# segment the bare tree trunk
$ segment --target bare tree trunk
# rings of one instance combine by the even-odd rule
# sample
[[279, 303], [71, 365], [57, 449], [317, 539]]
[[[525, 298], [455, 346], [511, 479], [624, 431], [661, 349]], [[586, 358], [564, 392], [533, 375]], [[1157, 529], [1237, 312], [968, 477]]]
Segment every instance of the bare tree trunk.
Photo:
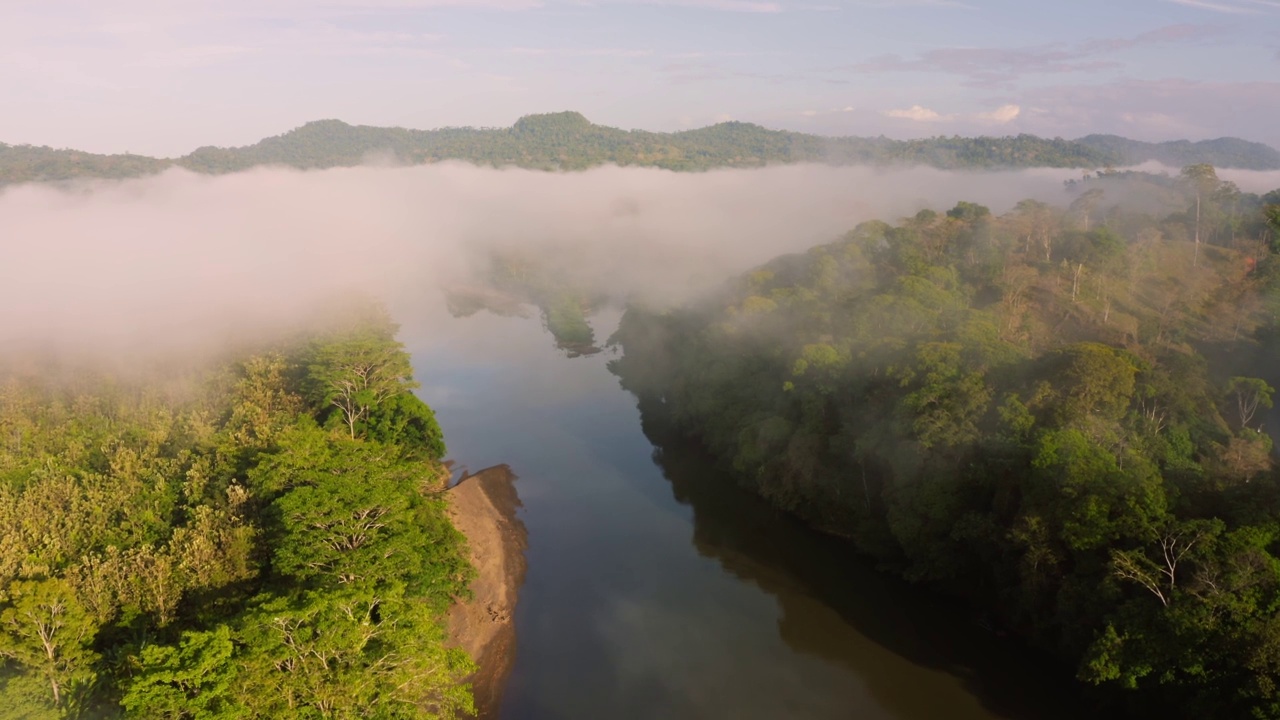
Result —
[[1198, 252], [1200, 245], [1200, 221], [1201, 199], [1200, 193], [1198, 191], [1197, 196], [1196, 213], [1194, 249], [1193, 263], [1193, 267], [1198, 267]]

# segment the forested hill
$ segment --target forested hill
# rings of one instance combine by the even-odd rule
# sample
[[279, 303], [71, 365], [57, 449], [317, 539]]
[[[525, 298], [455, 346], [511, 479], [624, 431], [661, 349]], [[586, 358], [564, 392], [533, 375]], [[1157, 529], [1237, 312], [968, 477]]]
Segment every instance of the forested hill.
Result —
[[25, 145], [8, 145], [0, 142], [0, 186], [28, 182], [54, 181], [78, 178], [126, 178], [153, 174], [161, 171], [172, 165], [174, 161], [130, 154], [104, 155], [71, 150]]
[[523, 117], [510, 128], [494, 129], [461, 128], [426, 131], [348, 125], [336, 120], [318, 121], [246, 148], [202, 148], [177, 162], [200, 172], [226, 172], [262, 164], [278, 164], [309, 168], [352, 165], [383, 153], [410, 164], [457, 160], [495, 166], [513, 166], [549, 170], [576, 170], [609, 163], [627, 166], [648, 166], [683, 171], [801, 162], [819, 162], [839, 164], [904, 162], [945, 168], [1010, 166], [1099, 167], [1110, 163], [1109, 155], [1066, 141], [1023, 136], [1004, 138], [942, 138], [914, 141], [897, 141], [884, 138], [832, 138], [768, 129], [748, 123], [728, 122], [700, 129], [673, 133], [630, 131], [594, 124], [576, 111]]
[[305, 169], [351, 166], [382, 158], [413, 165], [454, 159], [486, 166], [510, 166], [546, 170], [578, 170], [609, 163], [687, 171], [805, 162], [837, 164], [917, 164], [943, 168], [1107, 167], [1158, 159], [1176, 166], [1195, 163], [1258, 169], [1280, 169], [1280, 153], [1266, 146], [1230, 138], [1199, 143], [1168, 143], [1158, 146], [1107, 136], [1093, 136], [1077, 141], [1030, 136], [964, 138], [956, 136], [904, 141], [885, 138], [827, 137], [771, 129], [734, 121], [677, 133], [630, 131], [594, 124], [577, 112], [525, 116], [509, 128], [451, 128], [424, 130], [350, 125], [338, 120], [319, 120], [249, 146], [233, 148], [202, 147], [179, 159], [161, 159], [132, 155], [101, 155], [44, 147], [0, 145], [0, 184], [91, 178], [137, 177], [178, 165], [202, 173], [228, 173], [264, 165], [279, 165]]
[[1113, 135], [1099, 135], [1095, 134], [1078, 139], [1077, 143], [1117, 158], [1117, 165], [1137, 165], [1151, 160], [1173, 167], [1180, 167], [1196, 164], [1209, 164], [1217, 166], [1258, 170], [1272, 170], [1280, 168], [1280, 152], [1264, 144], [1227, 137], [1196, 142], [1182, 140], [1157, 143], [1142, 142]]

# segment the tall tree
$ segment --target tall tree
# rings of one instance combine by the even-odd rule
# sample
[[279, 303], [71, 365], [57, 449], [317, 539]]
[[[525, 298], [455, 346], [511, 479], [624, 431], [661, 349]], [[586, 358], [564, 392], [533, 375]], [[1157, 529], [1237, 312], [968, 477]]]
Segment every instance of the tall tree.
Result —
[[1198, 266], [1198, 259], [1201, 240], [1201, 226], [1202, 206], [1204, 199], [1212, 197], [1218, 188], [1219, 180], [1213, 166], [1208, 164], [1195, 164], [1183, 168], [1181, 174], [1182, 178], [1193, 190], [1195, 197], [1195, 221], [1194, 240], [1195, 246], [1193, 262], [1193, 266]]
[[1088, 232], [1090, 228], [1092, 215], [1105, 197], [1105, 191], [1099, 188], [1090, 188], [1072, 203], [1069, 209], [1071, 213], [1082, 219], [1084, 231]]
[[372, 410], [396, 396], [419, 386], [411, 379], [412, 371], [408, 356], [402, 345], [391, 338], [372, 333], [361, 333], [339, 339], [318, 343], [309, 367], [314, 393], [323, 404], [336, 409], [351, 438], [355, 440], [358, 431]]

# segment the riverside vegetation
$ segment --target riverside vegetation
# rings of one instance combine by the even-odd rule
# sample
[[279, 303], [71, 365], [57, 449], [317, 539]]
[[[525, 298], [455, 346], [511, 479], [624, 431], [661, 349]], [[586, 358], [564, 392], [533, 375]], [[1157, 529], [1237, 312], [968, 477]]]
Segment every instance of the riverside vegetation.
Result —
[[1014, 633], [1068, 661], [1099, 702], [1133, 716], [1280, 718], [1280, 481], [1263, 421], [1280, 377], [1280, 195], [1243, 195], [1207, 166], [1190, 166], [1177, 179], [1105, 174], [1070, 188], [1076, 200], [1065, 210], [1026, 200], [1001, 217], [965, 201], [943, 214], [926, 210], [897, 224], [865, 222], [838, 241], [775, 260], [732, 281], [719, 293], [675, 310], [628, 309], [613, 340], [625, 350], [611, 368], [637, 397], [650, 437], [694, 438], [745, 486], [825, 531], [848, 537], [889, 571], [967, 600], [994, 630]]
[[414, 396], [408, 358], [383, 310], [360, 304], [301, 337], [218, 363], [171, 363], [112, 372], [39, 358], [6, 357], [0, 387], [0, 718], [142, 717], [151, 718], [452, 718], [474, 710], [464, 679], [475, 667], [461, 651], [444, 648], [441, 616], [473, 576], [459, 535], [445, 515], [442, 435], [431, 410]]

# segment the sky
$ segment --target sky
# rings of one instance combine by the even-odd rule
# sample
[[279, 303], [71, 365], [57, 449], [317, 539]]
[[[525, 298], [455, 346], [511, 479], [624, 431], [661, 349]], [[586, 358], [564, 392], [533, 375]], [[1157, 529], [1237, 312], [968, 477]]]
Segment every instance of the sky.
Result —
[[1280, 0], [517, 0], [0, 0], [0, 142], [176, 157], [202, 145], [245, 145], [320, 118], [427, 129], [448, 126], [508, 126], [523, 114], [576, 109], [598, 124], [669, 132], [731, 120], [827, 135], [925, 136], [1029, 133], [1072, 138], [1099, 131], [1152, 141], [1233, 136], [1280, 145]]

